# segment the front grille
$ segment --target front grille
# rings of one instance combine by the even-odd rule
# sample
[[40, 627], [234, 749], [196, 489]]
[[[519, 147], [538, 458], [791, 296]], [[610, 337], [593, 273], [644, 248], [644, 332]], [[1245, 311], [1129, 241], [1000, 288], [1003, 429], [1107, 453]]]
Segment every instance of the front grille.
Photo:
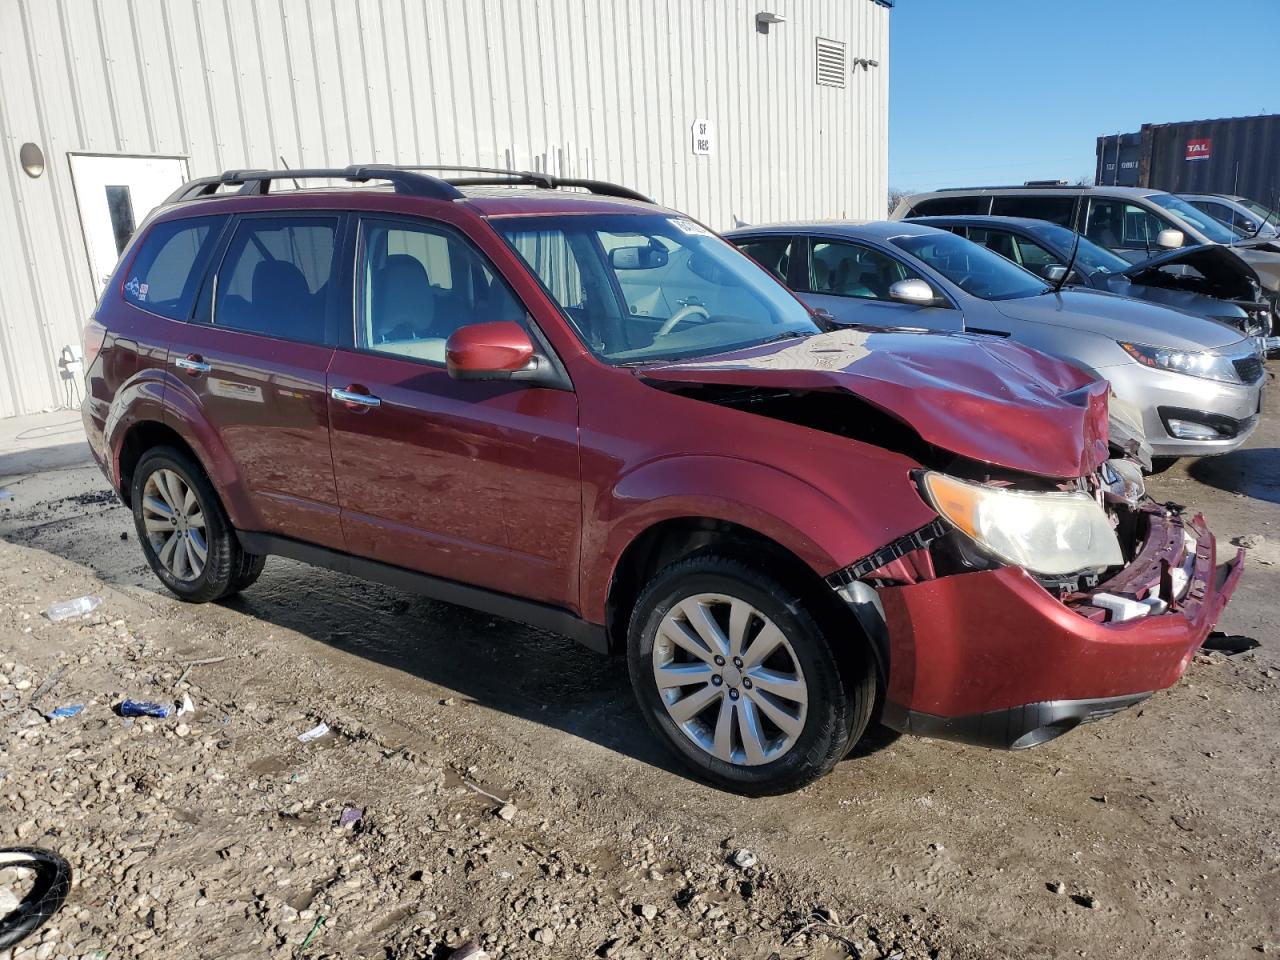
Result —
[[1235, 359], [1233, 363], [1237, 374], [1244, 383], [1249, 384], [1257, 382], [1263, 375], [1265, 369], [1262, 359], [1256, 356]]

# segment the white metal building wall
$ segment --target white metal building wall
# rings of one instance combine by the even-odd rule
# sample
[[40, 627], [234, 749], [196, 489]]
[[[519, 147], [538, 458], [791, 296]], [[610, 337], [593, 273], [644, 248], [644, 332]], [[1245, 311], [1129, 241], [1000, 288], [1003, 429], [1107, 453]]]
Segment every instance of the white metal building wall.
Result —
[[[776, 219], [883, 216], [887, 188], [888, 9], [873, 0], [0, 0], [0, 130], [4, 156], [0, 195], [0, 417], [42, 409], [62, 402], [55, 353], [76, 340], [95, 299], [67, 156], [72, 152], [185, 156], [191, 176], [250, 166], [339, 166], [355, 161], [418, 163], [454, 162], [539, 169], [624, 182], [717, 228]], [[843, 88], [816, 84], [815, 37], [843, 42], [849, 64]], [[48, 170], [38, 180], [25, 176], [18, 162], [19, 147], [30, 140], [43, 149]], [[691, 125], [696, 118], [711, 121], [715, 133], [709, 157], [692, 154]], [[786, 17], [766, 34], [757, 31], [756, 14], [764, 9]], [[854, 57], [879, 61], [879, 67], [853, 67]]]

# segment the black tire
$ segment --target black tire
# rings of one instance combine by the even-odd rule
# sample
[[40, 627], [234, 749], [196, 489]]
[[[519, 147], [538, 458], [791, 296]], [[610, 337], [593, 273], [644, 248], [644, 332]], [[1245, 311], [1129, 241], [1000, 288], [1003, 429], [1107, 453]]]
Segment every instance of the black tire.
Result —
[[[642, 592], [633, 611], [628, 636], [628, 662], [633, 689], [648, 725], [688, 767], [711, 784], [745, 795], [767, 795], [792, 791], [828, 773], [850, 750], [867, 728], [876, 699], [877, 676], [868, 651], [853, 631], [837, 638], [820, 624], [831, 619], [812, 596], [807, 603], [800, 592], [786, 582], [732, 556], [712, 551], [689, 557], [663, 570]], [[720, 594], [744, 600], [775, 624], [785, 636], [804, 675], [809, 695], [803, 727], [789, 750], [776, 759], [755, 766], [724, 761], [693, 742], [670, 715], [654, 678], [653, 651], [659, 625], [674, 606], [686, 598], [705, 593]], [[842, 644], [838, 650], [833, 644], [835, 638]]]
[[[144, 453], [134, 471], [131, 487], [131, 500], [138, 537], [148, 562], [158, 579], [179, 599], [193, 603], [205, 603], [229, 596], [251, 585], [261, 572], [265, 558], [244, 551], [220, 501], [205, 473], [188, 455], [172, 447], [156, 447]], [[144, 489], [150, 476], [160, 468], [176, 472], [194, 493], [205, 520], [206, 559], [200, 575], [190, 580], [180, 580], [164, 566], [152, 545], [146, 529], [143, 514]]]
[[15, 946], [35, 932], [60, 909], [70, 892], [72, 873], [69, 863], [61, 856], [51, 851], [35, 847], [0, 848], [0, 867], [19, 867], [32, 870], [36, 875], [35, 883], [16, 909], [0, 919], [0, 950]]

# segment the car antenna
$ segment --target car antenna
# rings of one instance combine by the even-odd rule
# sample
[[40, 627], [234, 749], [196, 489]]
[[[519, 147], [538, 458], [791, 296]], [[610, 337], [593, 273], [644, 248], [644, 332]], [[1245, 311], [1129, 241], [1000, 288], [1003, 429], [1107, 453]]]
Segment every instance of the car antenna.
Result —
[[1063, 275], [1059, 278], [1054, 287], [1054, 292], [1059, 293], [1070, 275], [1077, 257], [1081, 235], [1079, 231], [1073, 231], [1074, 235], [1073, 245], [1071, 253]]
[[[279, 155], [279, 159], [283, 167], [286, 171], [291, 169], [288, 164], [283, 155]], [[296, 178], [290, 178], [294, 185], [295, 189], [301, 189]]]

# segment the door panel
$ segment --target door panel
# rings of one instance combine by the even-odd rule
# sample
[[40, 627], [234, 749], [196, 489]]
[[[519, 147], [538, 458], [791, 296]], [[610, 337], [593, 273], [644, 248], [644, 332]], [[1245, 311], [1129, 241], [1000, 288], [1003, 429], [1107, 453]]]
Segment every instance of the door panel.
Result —
[[[387, 563], [576, 609], [581, 495], [577, 439], [577, 402], [574, 393], [514, 382], [454, 380], [444, 366], [444, 344], [451, 333], [468, 324], [506, 320], [530, 327], [526, 312], [494, 268], [460, 232], [434, 220], [369, 218], [360, 221], [354, 346], [339, 349], [328, 372], [333, 456], [345, 538], [351, 552]], [[333, 397], [334, 389], [376, 398], [357, 403]]]
[[200, 322], [186, 325], [170, 346], [169, 359], [177, 381], [191, 391], [203, 418], [216, 430], [238, 473], [261, 530], [337, 549], [344, 547], [330, 445], [326, 373], [334, 353], [335, 303], [334, 267], [341, 244], [341, 216], [280, 214], [241, 216], [231, 225], [216, 273], [203, 289], [195, 315]]

